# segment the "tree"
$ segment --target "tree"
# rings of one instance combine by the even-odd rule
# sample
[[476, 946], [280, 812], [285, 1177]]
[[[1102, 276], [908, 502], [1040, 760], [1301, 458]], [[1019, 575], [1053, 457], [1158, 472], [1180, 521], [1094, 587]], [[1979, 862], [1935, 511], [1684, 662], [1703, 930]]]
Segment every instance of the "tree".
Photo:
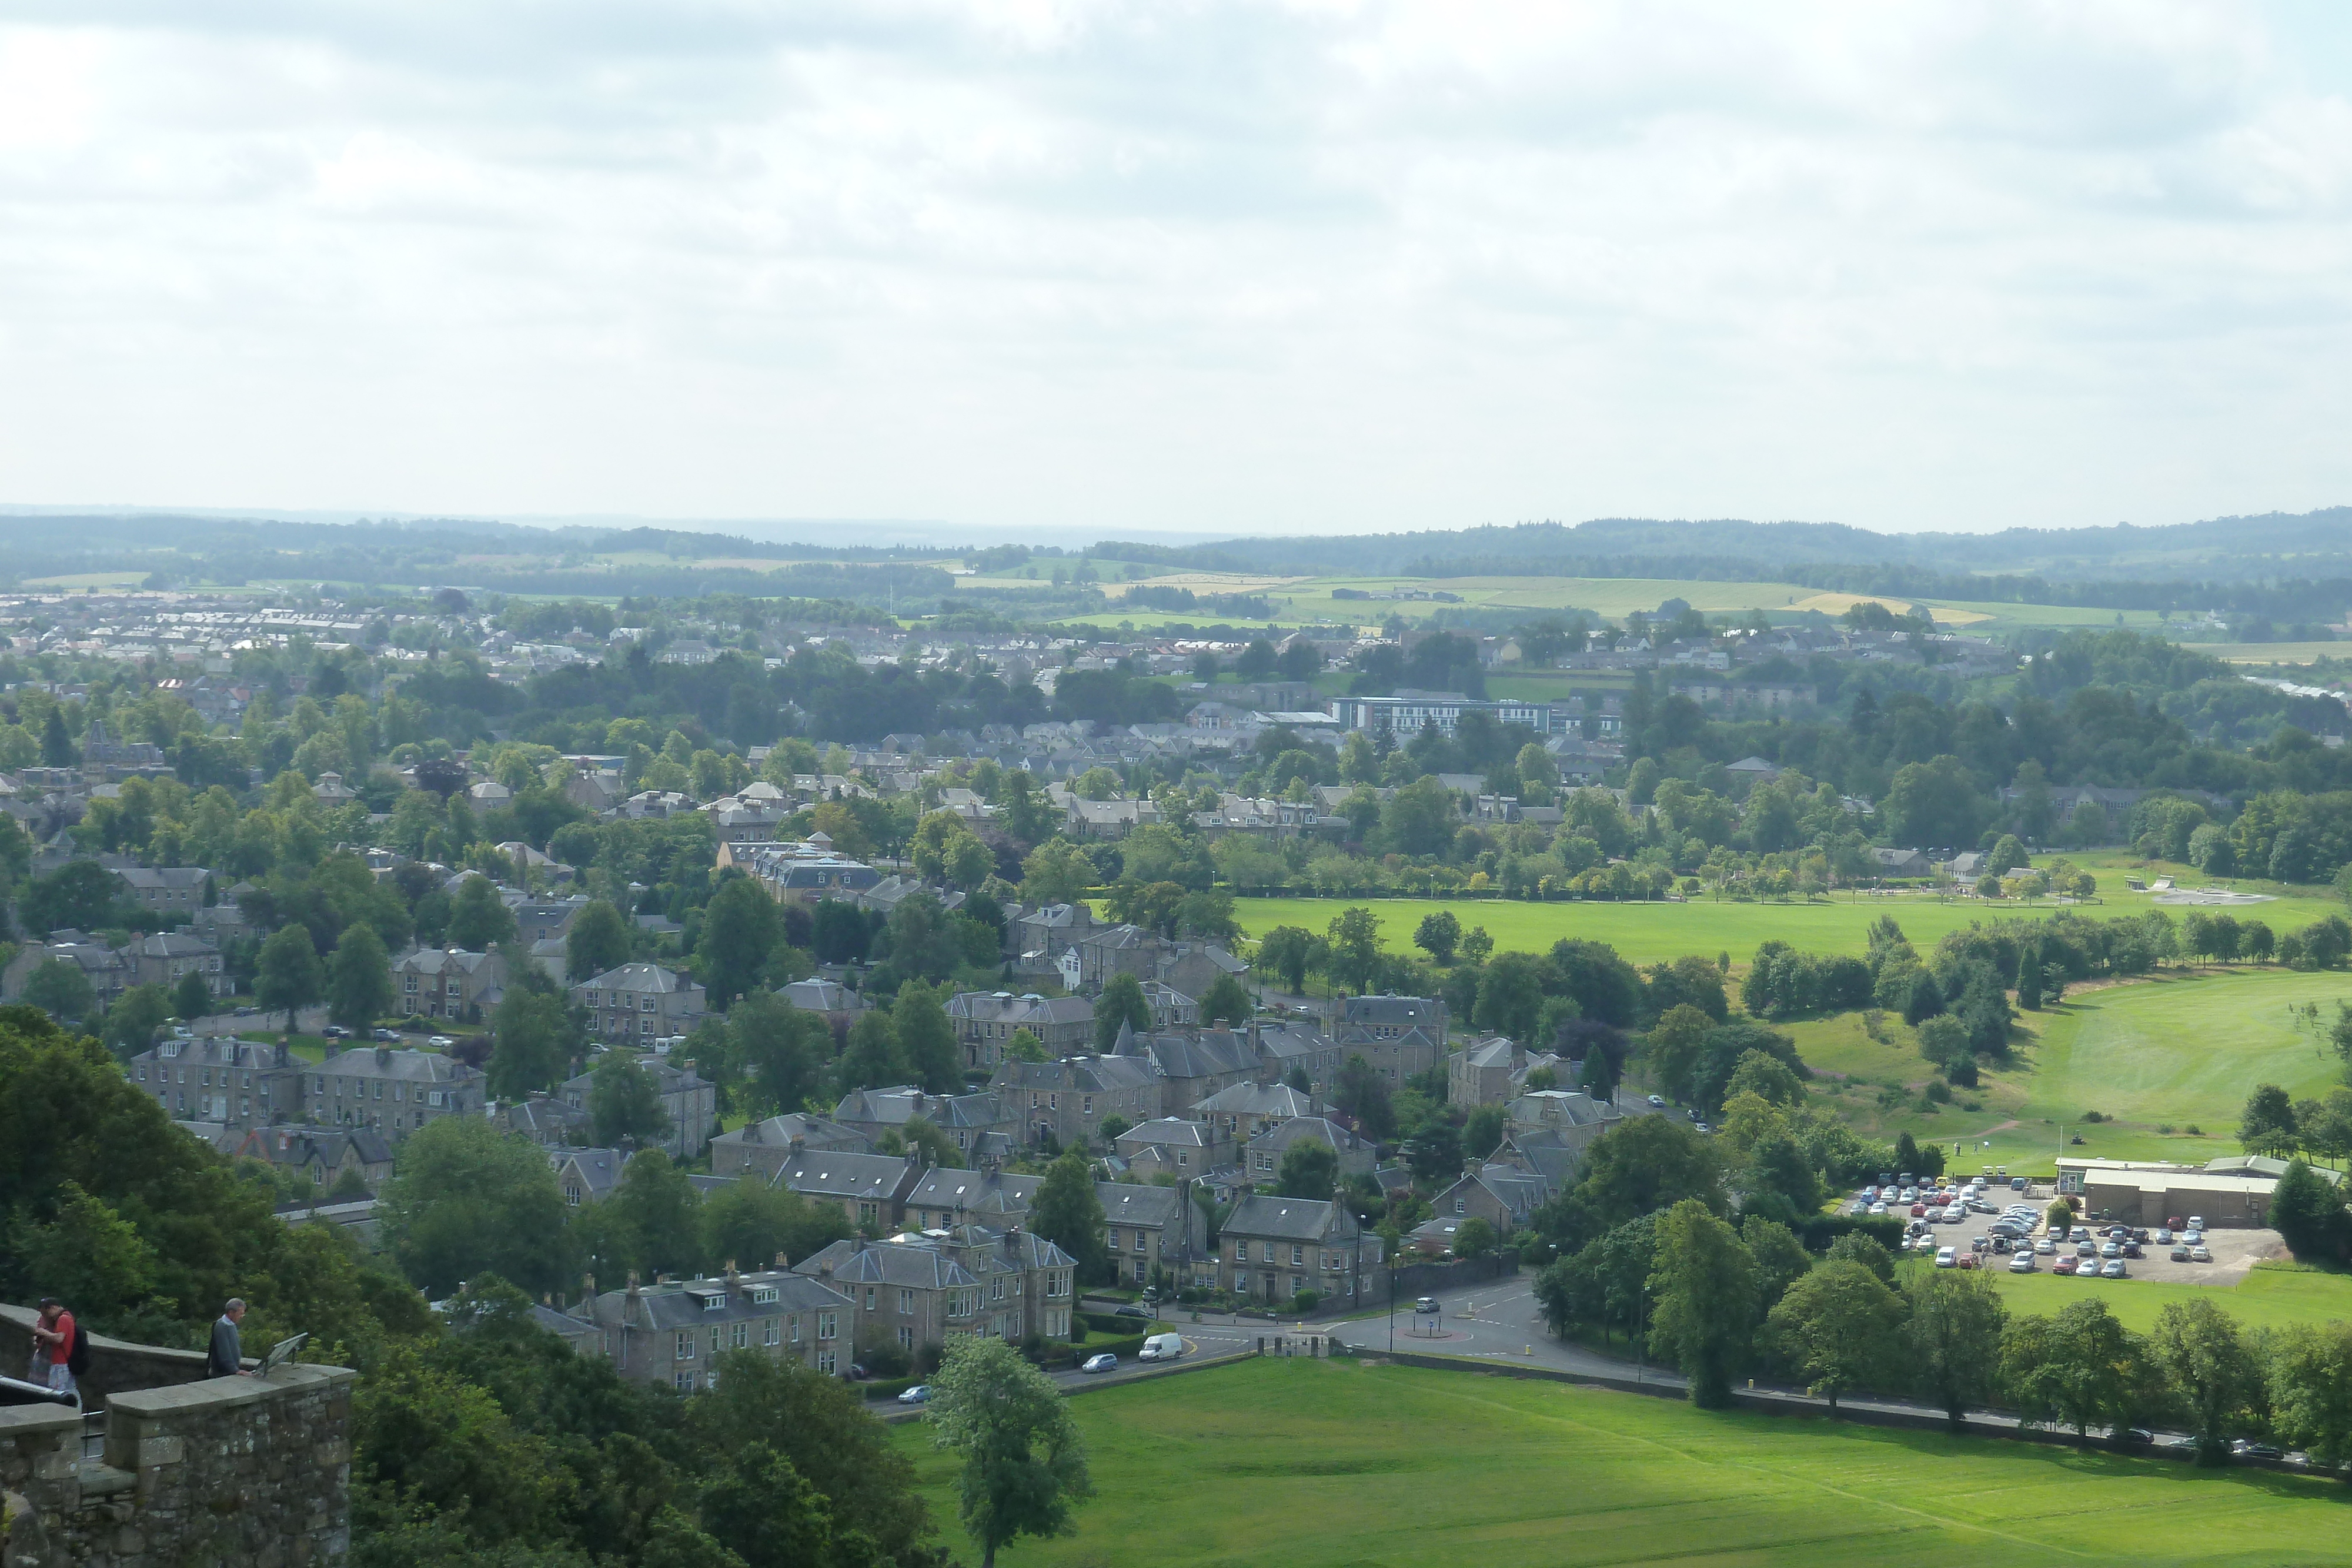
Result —
[[848, 1044], [836, 1067], [843, 1090], [883, 1088], [902, 1082], [907, 1077], [889, 1013], [877, 1008], [861, 1015], [851, 1031]]
[[2189, 1413], [2198, 1444], [2198, 1463], [2204, 1465], [2224, 1465], [2229, 1458], [2231, 1430], [2248, 1419], [2263, 1395], [2262, 1367], [2232, 1316], [2209, 1300], [2167, 1302], [2159, 1311], [2147, 1343], [2149, 1359]]
[[1852, 1388], [1883, 1386], [1895, 1372], [1904, 1315], [1902, 1301], [1867, 1268], [1853, 1261], [1827, 1261], [1794, 1281], [1766, 1318], [1763, 1337], [1773, 1352], [1805, 1378], [1810, 1393], [1826, 1397], [1834, 1414], [1839, 1396]]
[[1105, 1216], [1087, 1158], [1076, 1148], [1066, 1150], [1050, 1165], [1033, 1203], [1030, 1222], [1032, 1232], [1055, 1244], [1077, 1261], [1081, 1280], [1100, 1281], [1109, 1272], [1105, 1248]]
[[1651, 1340], [1663, 1354], [1675, 1359], [1687, 1380], [1691, 1403], [1714, 1409], [1729, 1405], [1732, 1375], [1747, 1362], [1754, 1317], [1753, 1260], [1734, 1231], [1696, 1197], [1675, 1203], [1658, 1222], [1656, 1260], [1650, 1282], [1652, 1299]]
[[1422, 918], [1414, 934], [1414, 944], [1428, 952], [1436, 963], [1447, 966], [1452, 964], [1462, 936], [1460, 920], [1449, 910], [1441, 910]]
[[1318, 939], [1310, 932], [1297, 926], [1283, 925], [1271, 928], [1260, 940], [1256, 960], [1261, 967], [1282, 978], [1290, 994], [1303, 993], [1306, 971], [1313, 962]]
[[1269, 640], [1262, 636], [1252, 639], [1234, 662], [1235, 674], [1245, 681], [1262, 680], [1274, 672], [1277, 659], [1276, 650]]
[[502, 900], [498, 885], [487, 877], [478, 874], [466, 877], [451, 903], [451, 912], [444, 937], [449, 945], [467, 951], [487, 952], [497, 944], [515, 941], [519, 930], [514, 915]]
[[630, 1266], [645, 1275], [658, 1272], [680, 1273], [698, 1268], [700, 1234], [699, 1195], [686, 1173], [660, 1148], [641, 1149], [628, 1160], [612, 1194], [598, 1206], [603, 1217], [616, 1228]]
[[171, 990], [172, 1014], [184, 1020], [192, 1021], [209, 1015], [215, 1009], [215, 1001], [210, 988], [202, 973], [193, 970], [181, 977]]
[[1643, 1058], [1654, 1081], [1671, 1096], [1681, 1102], [1695, 1098], [1697, 1069], [1714, 1020], [1696, 1006], [1683, 1002], [1667, 1009], [1643, 1040]]
[[1056, 838], [1037, 846], [1022, 863], [1022, 895], [1026, 902], [1035, 904], [1071, 904], [1084, 897], [1098, 877], [1097, 870], [1083, 850], [1069, 841]]
[[1768, 1311], [1780, 1299], [1789, 1286], [1813, 1268], [1814, 1260], [1790, 1227], [1759, 1214], [1743, 1214], [1740, 1226], [1741, 1238], [1755, 1262], [1759, 1309]]
[[2248, 1098], [2237, 1134], [2242, 1147], [2251, 1153], [2276, 1156], [2291, 1153], [2296, 1143], [2295, 1115], [2289, 1094], [2282, 1086], [2262, 1083]]
[[727, 1016], [727, 1054], [742, 1099], [757, 1114], [798, 1112], [817, 1089], [824, 1062], [831, 1051], [831, 1038], [822, 1017], [793, 1007], [774, 992], [762, 989], [744, 997]]
[[1462, 1134], [1462, 1148], [1469, 1158], [1482, 1160], [1491, 1155], [1500, 1144], [1506, 1128], [1506, 1107], [1499, 1104], [1476, 1106], [1469, 1111]]
[[902, 986], [892, 1008], [892, 1021], [901, 1060], [923, 1089], [939, 1095], [961, 1092], [963, 1085], [961, 1053], [938, 991], [919, 981], [910, 980]]
[[2147, 1385], [2142, 1344], [2099, 1300], [2070, 1302], [2055, 1318], [2035, 1316], [2011, 1320], [2002, 1340], [2001, 1379], [2024, 1424], [2069, 1426], [2086, 1442], [2091, 1428], [2126, 1426], [2140, 1412]]
[[1396, 1117], [1387, 1079], [1360, 1054], [1351, 1053], [1341, 1066], [1334, 1086], [1333, 1101], [1341, 1113], [1353, 1119], [1366, 1135], [1376, 1140], [1389, 1138], [1395, 1131]]
[[295, 1028], [295, 1011], [320, 999], [323, 986], [323, 971], [309, 929], [297, 922], [282, 928], [263, 943], [258, 955], [256, 975], [256, 999], [264, 1011], [285, 1011], [289, 1032]]
[[1497, 1239], [1492, 1225], [1483, 1218], [1473, 1216], [1465, 1219], [1456, 1228], [1452, 1249], [1456, 1258], [1470, 1258], [1483, 1256], [1494, 1250]]
[[151, 984], [131, 988], [108, 1009], [103, 1025], [103, 1039], [124, 1060], [152, 1047], [156, 1032], [170, 1017], [170, 1006], [162, 987]]
[[372, 925], [361, 919], [346, 926], [328, 964], [326, 993], [331, 1020], [363, 1035], [380, 1016], [390, 1013], [395, 1002], [388, 956], [381, 938]]
[[1072, 1504], [1092, 1494], [1083, 1439], [1069, 1415], [1063, 1395], [1042, 1372], [999, 1338], [958, 1335], [948, 1343], [941, 1368], [933, 1379], [929, 1414], [936, 1447], [962, 1456], [958, 1489], [960, 1519], [982, 1552], [982, 1568], [993, 1568], [999, 1547], [1024, 1535], [1045, 1538], [1073, 1531]]
[[863, 1551], [846, 1558], [838, 1548], [828, 1502], [785, 1457], [765, 1443], [754, 1443], [744, 1449], [720, 1456], [716, 1474], [706, 1481], [701, 1495], [700, 1518], [711, 1539], [732, 1553], [747, 1568], [834, 1568], [873, 1559]]
[[487, 1071], [488, 1091], [500, 1100], [520, 1101], [533, 1092], [552, 1089], [566, 1074], [579, 1044], [574, 1020], [563, 1002], [556, 997], [518, 987], [508, 990], [493, 1010], [491, 1024], [493, 1042]]
[[1506, 1035], [1524, 1045], [1537, 1041], [1545, 998], [1544, 988], [1545, 971], [1542, 960], [1533, 954], [1506, 953], [1487, 963], [1479, 978], [1475, 1014], [1475, 1027]]
[[1342, 984], [1360, 992], [1367, 987], [1383, 960], [1378, 917], [1368, 908], [1349, 907], [1329, 923], [1328, 936], [1329, 972]]
[[629, 925], [614, 905], [602, 899], [593, 901], [577, 913], [565, 939], [567, 977], [573, 982], [582, 982], [629, 962], [632, 947]]
[[24, 1212], [2, 1232], [18, 1268], [45, 1292], [64, 1300], [81, 1319], [101, 1321], [147, 1304], [157, 1277], [158, 1260], [153, 1247], [114, 1208], [70, 1179], [61, 1183], [54, 1207], [55, 1218], [44, 1223]]
[[1003, 1050], [1005, 1059], [1037, 1063], [1042, 1063], [1049, 1060], [1042, 1039], [1033, 1030], [1024, 1026], [1016, 1029], [1004, 1043]]
[[2324, 1324], [2294, 1324], [2275, 1332], [2266, 1359], [2272, 1429], [2281, 1444], [2304, 1450], [2316, 1465], [2341, 1472], [2352, 1460], [2352, 1324], [2333, 1322]]
[[2352, 1219], [2336, 1187], [2319, 1177], [2304, 1159], [2293, 1159], [2274, 1187], [2270, 1211], [2271, 1221], [2299, 1262], [2316, 1263], [2341, 1259], [2352, 1236]]
[[1338, 1173], [1337, 1151], [1321, 1139], [1302, 1137], [1293, 1142], [1283, 1155], [1277, 1177], [1277, 1196], [1327, 1201], [1331, 1199]]
[[67, 928], [93, 931], [115, 923], [112, 918], [122, 884], [115, 875], [95, 860], [73, 860], [51, 873], [35, 879], [25, 888], [20, 902], [21, 925], [29, 936], [38, 936]]
[[436, 1297], [452, 1292], [459, 1282], [492, 1270], [530, 1292], [551, 1291], [569, 1285], [564, 1233], [565, 1206], [543, 1150], [526, 1139], [502, 1134], [487, 1119], [446, 1116], [430, 1122], [398, 1145], [394, 1176], [379, 1196], [384, 1242], [408, 1278]]
[[635, 1060], [623, 1051], [612, 1051], [594, 1068], [589, 1099], [593, 1134], [598, 1147], [617, 1147], [625, 1137], [645, 1144], [668, 1132], [671, 1119], [662, 1104], [657, 1082]]
[[1255, 1010], [1244, 988], [1236, 977], [1227, 974], [1219, 976], [1201, 1002], [1201, 1019], [1205, 1025], [1221, 1021], [1231, 1027], [1244, 1027], [1254, 1015]]
[[1990, 1276], [1981, 1270], [1928, 1270], [1915, 1272], [1905, 1281], [1903, 1292], [1910, 1306], [1905, 1360], [1921, 1394], [1944, 1408], [1955, 1430], [1963, 1427], [1968, 1409], [1988, 1403], [1995, 1393], [2007, 1310]]
[[1151, 1011], [1137, 977], [1121, 971], [1108, 977], [1095, 1003], [1095, 1043], [1097, 1052], [1108, 1054], [1115, 1049], [1122, 1025], [1131, 1027], [1136, 1033], [1148, 1033], [1151, 1028]]
[[780, 936], [781, 919], [777, 904], [760, 883], [748, 877], [734, 877], [722, 883], [708, 904], [697, 947], [702, 979], [712, 1006], [723, 1011], [734, 999], [759, 987], [761, 971]]
[[702, 1256], [717, 1265], [737, 1264], [745, 1269], [764, 1268], [779, 1257], [796, 1263], [850, 1233], [838, 1205], [813, 1203], [788, 1188], [772, 1187], [758, 1182], [731, 1182], [719, 1186], [703, 1200], [700, 1214]]

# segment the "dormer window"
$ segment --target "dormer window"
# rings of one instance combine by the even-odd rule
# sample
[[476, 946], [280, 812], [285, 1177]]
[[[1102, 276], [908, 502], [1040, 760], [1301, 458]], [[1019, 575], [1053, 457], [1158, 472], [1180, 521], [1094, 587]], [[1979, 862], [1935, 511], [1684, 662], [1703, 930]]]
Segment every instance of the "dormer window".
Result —
[[767, 1305], [778, 1303], [780, 1291], [775, 1287], [761, 1287], [752, 1289], [750, 1298], [754, 1304]]

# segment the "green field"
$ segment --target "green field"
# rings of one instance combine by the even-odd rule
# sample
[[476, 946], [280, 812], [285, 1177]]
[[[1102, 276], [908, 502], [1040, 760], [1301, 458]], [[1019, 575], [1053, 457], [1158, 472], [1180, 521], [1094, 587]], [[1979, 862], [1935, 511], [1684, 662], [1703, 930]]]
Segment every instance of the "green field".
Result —
[[[1876, 1104], [1877, 1086], [1890, 1082], [1921, 1086], [1933, 1073], [1898, 1019], [1883, 1023], [1884, 1042], [1868, 1038], [1858, 1014], [1786, 1025], [1808, 1063], [1825, 1074], [1849, 1074], [1857, 1082], [1815, 1085], [1859, 1132], [1889, 1139], [1906, 1130], [1921, 1143], [1966, 1144], [1958, 1169], [1991, 1163], [2019, 1172], [2051, 1173], [2059, 1150], [2095, 1157], [2200, 1162], [2242, 1152], [2233, 1135], [2246, 1096], [2257, 1083], [2278, 1082], [2298, 1099], [2320, 1094], [2342, 1079], [2344, 1065], [2324, 1043], [2292, 1028], [2289, 1002], [2318, 1002], [2325, 1019], [2337, 999], [2352, 1000], [2352, 977], [2266, 969], [2169, 972], [2158, 978], [2072, 993], [2061, 1006], [2021, 1017], [2011, 1064], [1982, 1071], [1982, 1084], [1929, 1115], [1912, 1103], [1890, 1112]], [[2114, 1120], [2085, 1124], [2086, 1110]]]
[[[1834, 1567], [1929, 1562], [1948, 1568], [2067, 1562], [2235, 1564], [2352, 1561], [2341, 1483], [2250, 1470], [2198, 1470], [2176, 1461], [1747, 1414], [1710, 1414], [1656, 1398], [1551, 1384], [1341, 1362], [1265, 1360], [1088, 1394], [1070, 1406], [1087, 1435], [1097, 1497], [1078, 1509], [1075, 1536], [1018, 1542], [999, 1554], [1003, 1568], [1052, 1564], [1077, 1568], [1355, 1568], [1458, 1562], [1491, 1568], [1669, 1563]], [[970, 1563], [979, 1559], [955, 1522], [952, 1460], [931, 1450], [926, 1425], [900, 1427], [893, 1438], [917, 1463], [945, 1544]]]
[[2126, 1326], [2143, 1333], [2151, 1329], [2161, 1308], [2169, 1301], [2215, 1301], [2250, 1329], [2352, 1320], [2352, 1276], [2258, 1265], [2234, 1288], [2134, 1279], [2088, 1281], [2046, 1272], [2013, 1276], [1998, 1259], [1988, 1273], [2013, 1312], [2052, 1315], [2084, 1296], [2097, 1295]]

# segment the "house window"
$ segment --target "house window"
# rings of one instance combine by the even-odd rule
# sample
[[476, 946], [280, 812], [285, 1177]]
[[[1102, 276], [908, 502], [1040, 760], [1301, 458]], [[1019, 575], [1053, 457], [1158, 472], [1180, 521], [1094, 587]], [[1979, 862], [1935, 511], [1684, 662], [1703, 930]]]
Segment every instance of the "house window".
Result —
[[1466, 1199], [1457, 1198], [1454, 1205], [1455, 1212], [1457, 1216], [1465, 1214], [1466, 1210]]
[[817, 1329], [816, 1337], [821, 1341], [829, 1341], [837, 1337], [837, 1312], [822, 1312], [817, 1315]]
[[866, 1312], [871, 1312], [876, 1309], [877, 1301], [877, 1288], [870, 1285], [866, 1288], [864, 1294], [864, 1307]]
[[910, 1351], [914, 1348], [914, 1330], [910, 1327], [902, 1325], [897, 1331], [898, 1343], [902, 1350]]
[[914, 1291], [902, 1288], [898, 1294], [898, 1311], [900, 1315], [911, 1315], [914, 1311]]
[[818, 1369], [822, 1375], [831, 1375], [835, 1373], [837, 1362], [836, 1353], [828, 1349], [820, 1352], [818, 1357]]
[[1293, 1245], [1291, 1251], [1291, 1266], [1295, 1268], [1303, 1266], [1304, 1260], [1304, 1250], [1302, 1246]]
[[690, 1332], [683, 1332], [677, 1334], [676, 1341], [675, 1359], [683, 1361], [695, 1358], [696, 1351], [696, 1335]]
[[794, 1345], [798, 1345], [801, 1341], [801, 1324], [796, 1315], [789, 1319], [790, 1342]]
[[674, 1386], [679, 1393], [692, 1393], [696, 1385], [696, 1377], [692, 1372], [683, 1371], [674, 1375]]
[[778, 1320], [771, 1318], [764, 1321], [762, 1327], [762, 1344], [772, 1347], [776, 1346], [780, 1342], [781, 1326]]

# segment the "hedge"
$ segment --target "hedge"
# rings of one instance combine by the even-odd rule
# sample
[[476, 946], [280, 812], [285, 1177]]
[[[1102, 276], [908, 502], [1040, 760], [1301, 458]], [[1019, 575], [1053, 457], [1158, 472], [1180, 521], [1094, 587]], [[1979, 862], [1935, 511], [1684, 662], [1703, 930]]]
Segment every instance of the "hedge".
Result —
[[1891, 1216], [1817, 1215], [1800, 1219], [1793, 1228], [1807, 1250], [1823, 1253], [1839, 1235], [1859, 1233], [1877, 1241], [1891, 1251], [1896, 1250], [1903, 1238], [1906, 1220]]
[[895, 1399], [898, 1394], [925, 1381], [919, 1376], [907, 1378], [873, 1380], [859, 1385], [864, 1397], [869, 1401]]

